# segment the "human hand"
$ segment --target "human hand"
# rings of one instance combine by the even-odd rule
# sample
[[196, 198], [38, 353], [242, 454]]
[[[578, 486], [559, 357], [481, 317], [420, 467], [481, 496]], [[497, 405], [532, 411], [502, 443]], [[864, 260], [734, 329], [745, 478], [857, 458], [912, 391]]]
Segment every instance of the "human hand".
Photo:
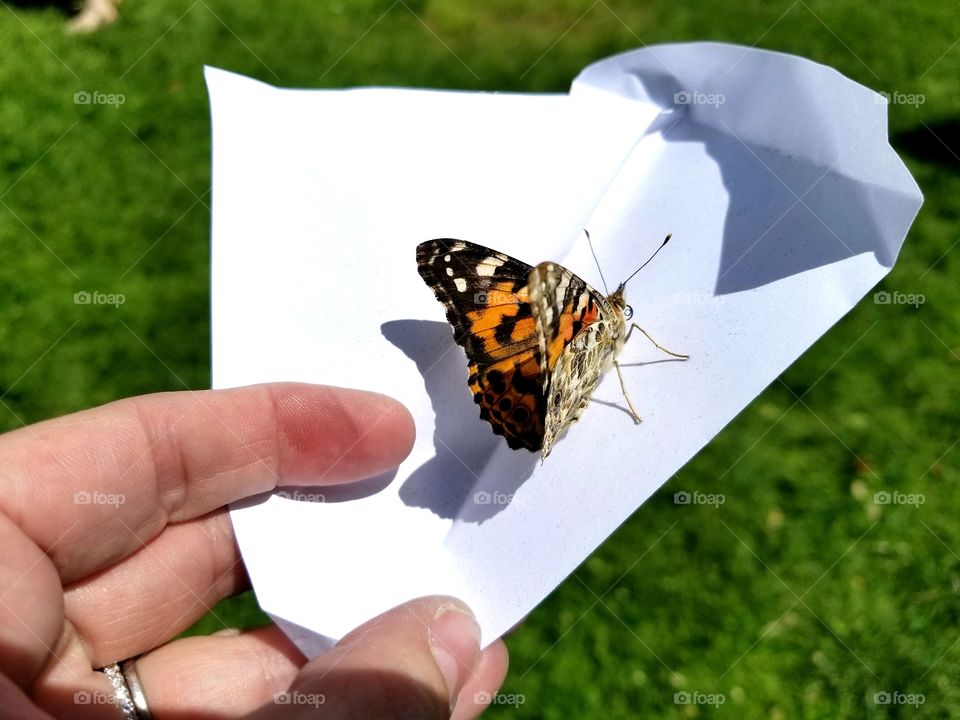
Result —
[[459, 720], [478, 716], [484, 708], [474, 698], [494, 695], [508, 668], [506, 648], [499, 640], [480, 652], [477, 626], [468, 609], [453, 598], [422, 598], [393, 609], [352, 632], [333, 649], [309, 662], [274, 625], [247, 632], [230, 631], [170, 641], [221, 599], [244, 589], [248, 584], [225, 505], [282, 485], [338, 484], [371, 477], [395, 467], [409, 452], [415, 435], [412, 419], [402, 404], [380, 394], [304, 384], [269, 384], [231, 390], [170, 393], [131, 398], [0, 435], [0, 700], [0, 718], [124, 718], [107, 676], [94, 669], [139, 656], [134, 666], [154, 719], [200, 717], [235, 718], [448, 718]]

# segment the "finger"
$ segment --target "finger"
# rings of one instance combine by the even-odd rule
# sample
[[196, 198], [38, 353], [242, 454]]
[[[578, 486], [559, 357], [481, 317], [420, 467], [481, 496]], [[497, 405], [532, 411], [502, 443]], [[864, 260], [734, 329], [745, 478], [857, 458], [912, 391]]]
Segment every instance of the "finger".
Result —
[[[289, 639], [275, 625], [248, 632], [225, 631], [211, 636], [188, 638], [171, 643], [144, 656], [137, 663], [137, 668], [154, 717], [176, 717], [195, 707], [203, 707], [210, 716], [224, 719], [245, 717], [263, 706], [275, 708], [289, 700], [291, 705], [302, 696], [286, 692], [306, 661]], [[503, 682], [508, 666], [507, 648], [500, 639], [481, 652], [474, 675], [470, 676], [459, 695], [459, 702], [450, 720], [474, 720], [485, 710]], [[313, 698], [321, 711], [325, 712], [336, 703], [335, 698]]]
[[[499, 640], [478, 654], [475, 623], [462, 604], [448, 597], [423, 598], [395, 609], [355, 630], [335, 648], [308, 664], [293, 644], [275, 625], [248, 632], [224, 631], [210, 636], [179, 639], [141, 656], [135, 665], [150, 708], [156, 718], [192, 716], [200, 706], [211, 718], [246, 718], [259, 709], [258, 717], [281, 718], [316, 710], [312, 716], [327, 718], [371, 718], [450, 717], [450, 697], [459, 697], [453, 720], [475, 718], [500, 686], [507, 669], [506, 647]], [[65, 646], [62, 653], [78, 662], [63, 663], [33, 686], [40, 703], [59, 716], [69, 716], [74, 697], [108, 699], [110, 691], [101, 673], [93, 672], [78, 648]], [[444, 673], [430, 648], [439, 642], [459, 659]], [[443, 610], [455, 613], [455, 620], [466, 620], [466, 632], [445, 620]]]
[[0, 437], [0, 511], [17, 520], [28, 536], [51, 557], [67, 582], [112, 564], [143, 546], [169, 523], [197, 518], [227, 503], [272, 489], [279, 484], [327, 484], [371, 477], [397, 465], [408, 454], [414, 435], [412, 419], [401, 403], [376, 393], [284, 382], [229, 390], [160, 394], [129, 399], [42, 423]]
[[[225, 631], [210, 636], [186, 638], [174, 641], [139, 658], [135, 666], [153, 718], [192, 717], [240, 718], [270, 702], [274, 695], [287, 689], [306, 660], [275, 625], [247, 632]], [[46, 669], [33, 685], [30, 692], [36, 702], [56, 717], [91, 717], [83, 711], [97, 710], [93, 717], [104, 717], [103, 708], [114, 702], [113, 689], [102, 672], [94, 671], [78, 646], [74, 643], [64, 645], [64, 660]]]
[[306, 659], [280, 629], [273, 625], [247, 632], [225, 631], [207, 637], [193, 637], [175, 641], [147, 654], [137, 662], [137, 670], [154, 717], [183, 717], [202, 707], [210, 717], [226, 718], [243, 717], [268, 703], [290, 686]]
[[52, 563], [12, 520], [0, 514], [0, 622], [0, 676], [6, 676], [24, 688], [42, 667], [56, 645], [61, 629], [63, 614], [60, 580]]
[[73, 583], [64, 590], [64, 608], [66, 616], [81, 638], [87, 654], [96, 668], [140, 654], [169, 640], [190, 626], [222, 599], [245, 589], [249, 583], [233, 533], [228, 511], [223, 508], [201, 518], [168, 526], [159, 536], [120, 563]]
[[0, 673], [0, 720], [53, 720], [52, 716], [42, 710], [9, 678]]
[[314, 706], [325, 720], [364, 720], [368, 718], [449, 718], [460, 692], [477, 673], [480, 657], [479, 628], [468, 608], [453, 598], [427, 597], [404, 604], [367, 623], [349, 634], [334, 648], [304, 666], [286, 698], [263, 708], [254, 718], [295, 717]]
[[459, 694], [455, 710], [450, 720], [472, 720], [480, 716], [489, 706], [502, 685], [507, 673], [509, 665], [507, 646], [499, 639], [483, 650], [474, 673], [470, 676]]

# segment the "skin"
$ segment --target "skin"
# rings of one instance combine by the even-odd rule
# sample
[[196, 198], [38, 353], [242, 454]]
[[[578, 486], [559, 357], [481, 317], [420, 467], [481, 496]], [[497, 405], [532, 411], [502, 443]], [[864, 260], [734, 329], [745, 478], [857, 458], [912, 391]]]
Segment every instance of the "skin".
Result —
[[[410, 413], [394, 399], [370, 392], [301, 384], [269, 384], [236, 389], [159, 394], [127, 399], [0, 435], [0, 699], [0, 718], [121, 718], [118, 709], [102, 701], [113, 696], [107, 677], [93, 669], [142, 654], [137, 667], [154, 719], [169, 718], [450, 718], [462, 720], [478, 717], [507, 674], [507, 650], [500, 639], [480, 652], [477, 625], [469, 609], [454, 598], [428, 597], [406, 603], [356, 629], [330, 651], [309, 661], [273, 625], [248, 632], [228, 630], [210, 636], [171, 640], [221, 599], [249, 587], [225, 504], [281, 486], [333, 485], [369, 478], [397, 466], [410, 451], [415, 433]], [[292, 689], [298, 702], [277, 704], [274, 695]], [[82, 502], [94, 492], [101, 502]]]

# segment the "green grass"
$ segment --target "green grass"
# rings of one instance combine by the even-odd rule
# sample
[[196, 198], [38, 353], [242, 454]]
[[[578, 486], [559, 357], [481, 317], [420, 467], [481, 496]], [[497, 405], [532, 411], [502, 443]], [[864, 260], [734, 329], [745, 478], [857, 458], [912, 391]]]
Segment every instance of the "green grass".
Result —
[[[874, 89], [924, 94], [922, 106], [891, 106], [891, 133], [927, 199], [885, 289], [925, 294], [920, 309], [863, 302], [763, 394], [549, 597], [509, 639], [513, 667], [503, 692], [523, 695], [521, 707], [500, 706], [489, 713], [492, 718], [729, 717], [796, 718], [960, 717], [960, 647], [955, 647], [960, 609], [960, 457], [957, 409], [960, 405], [960, 290], [957, 253], [960, 182], [959, 7], [947, 3], [859, 2], [624, 2], [499, 0], [474, 5], [445, 0], [391, 3], [291, 0], [285, 3], [158, 0], [123, 3], [121, 23], [89, 38], [63, 35], [63, 16], [51, 7], [0, 7], [0, 313], [0, 430], [133, 394], [209, 386], [209, 120], [201, 64], [217, 65], [284, 86], [325, 87], [366, 84], [563, 92], [580, 67], [614, 52], [660, 41], [715, 39], [792, 52], [824, 62]], [[220, 606], [202, 629], [261, 622], [249, 596]], [[674, 506], [672, 494], [683, 488], [726, 495], [721, 508]], [[82, 290], [124, 294], [127, 302], [118, 308], [74, 305], [73, 294]], [[872, 694], [885, 690], [924, 694], [922, 707], [874, 705]], [[877, 506], [872, 495], [882, 489], [925, 495], [923, 506]], [[119, 107], [74, 105], [80, 90], [125, 94]], [[721, 707], [674, 704], [676, 691], [723, 694]]]

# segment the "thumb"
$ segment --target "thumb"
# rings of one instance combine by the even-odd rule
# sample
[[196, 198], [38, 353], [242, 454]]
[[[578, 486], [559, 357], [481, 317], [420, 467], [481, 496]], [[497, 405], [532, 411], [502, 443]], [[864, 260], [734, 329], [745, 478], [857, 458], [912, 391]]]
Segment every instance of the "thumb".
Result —
[[[498, 689], [506, 670], [506, 652], [501, 642], [495, 643], [484, 654], [479, 650], [480, 630], [472, 613], [463, 603], [451, 597], [426, 597], [398, 606], [351, 632], [337, 646], [303, 666], [289, 693], [289, 705], [297, 705], [300, 697], [308, 707], [286, 708], [296, 713], [332, 720], [365, 720], [369, 718], [449, 719], [465, 686], [474, 694], [489, 695]], [[456, 717], [475, 717], [483, 707], [474, 707], [473, 695], [465, 699]]]

